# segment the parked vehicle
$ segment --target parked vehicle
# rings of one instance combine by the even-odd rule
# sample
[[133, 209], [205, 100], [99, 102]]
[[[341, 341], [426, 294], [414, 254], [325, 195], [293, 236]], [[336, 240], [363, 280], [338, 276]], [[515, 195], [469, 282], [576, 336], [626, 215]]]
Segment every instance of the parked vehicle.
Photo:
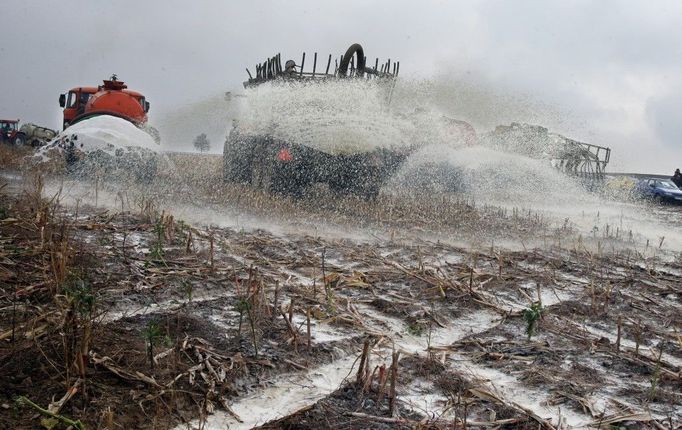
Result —
[[57, 132], [48, 128], [29, 123], [25, 123], [19, 127], [19, 120], [0, 120], [0, 142], [6, 142], [11, 144], [20, 146], [26, 144], [30, 144], [35, 147], [43, 145], [53, 139], [57, 134]]
[[0, 142], [5, 143], [16, 145], [22, 145], [26, 142], [25, 135], [19, 131], [19, 120], [14, 120], [0, 119]]
[[31, 123], [26, 123], [21, 126], [19, 131], [24, 134], [25, 138], [25, 142], [29, 144], [34, 147], [42, 146], [48, 142], [56, 137], [57, 131]]
[[652, 200], [661, 203], [671, 203], [682, 204], [682, 192], [670, 179], [646, 178], [639, 181], [635, 186], [633, 190], [634, 196], [639, 198]]

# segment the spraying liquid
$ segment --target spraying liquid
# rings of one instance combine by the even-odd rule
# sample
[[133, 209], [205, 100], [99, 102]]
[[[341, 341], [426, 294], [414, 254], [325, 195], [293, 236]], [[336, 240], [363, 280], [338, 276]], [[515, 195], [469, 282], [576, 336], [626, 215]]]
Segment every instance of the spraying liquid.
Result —
[[[322, 83], [271, 83], [247, 90], [237, 110], [237, 118], [255, 134], [269, 135], [283, 140], [305, 145], [333, 154], [352, 154], [384, 148], [410, 154], [402, 166], [384, 186], [384, 193], [406, 188], [420, 194], [437, 192], [458, 193], [480, 204], [536, 211], [553, 219], [556, 225], [569, 223], [578, 229], [579, 234], [598, 238], [604, 230], [618, 230], [632, 233], [643, 242], [658, 242], [663, 236], [671, 247], [682, 246], [682, 230], [647, 212], [645, 205], [628, 201], [605, 200], [597, 193], [588, 191], [575, 179], [553, 167], [551, 157], [560, 150], [562, 143], [552, 132], [543, 139], [531, 140], [523, 136], [513, 136], [502, 145], [486, 136], [489, 129], [478, 129], [478, 139], [472, 139], [459, 127], [453, 127], [450, 111], [461, 113], [462, 118], [493, 125], [498, 114], [498, 125], [515, 121], [538, 121], [544, 117], [531, 112], [533, 103], [501, 96], [497, 101], [490, 93], [474, 104], [472, 112], [466, 113], [466, 106], [444, 99], [445, 95], [456, 97], [458, 92], [440, 82], [399, 80], [395, 88], [375, 81], [353, 80], [336, 80]], [[545, 119], [555, 117], [558, 112], [545, 109]], [[465, 95], [470, 101], [476, 94], [469, 87]], [[492, 110], [484, 115], [478, 110], [487, 105]], [[523, 103], [517, 110], [513, 109], [512, 103]]]
[[355, 80], [336, 80], [323, 82], [275, 82], [248, 89], [245, 96], [241, 101], [238, 118], [243, 127], [253, 134], [271, 136], [275, 138], [307, 146], [331, 154], [350, 154], [368, 152], [378, 148], [399, 149], [412, 148], [435, 142], [446, 143], [453, 140], [446, 119], [440, 112], [412, 108], [412, 112], [403, 112], [389, 105], [394, 82]]
[[[490, 145], [484, 137], [489, 129], [477, 124], [478, 132], [474, 139], [459, 126], [453, 126], [454, 111], [460, 119], [478, 122], [482, 104], [493, 108], [495, 100], [488, 94], [483, 102], [473, 103], [474, 111], [468, 116], [465, 107], [443, 98], [457, 96], [456, 91], [439, 82], [399, 80], [394, 88], [375, 81], [351, 80], [335, 80], [322, 83], [270, 83], [246, 90], [245, 96], [219, 100], [215, 97], [183, 110], [199, 109], [193, 114], [200, 115], [206, 106], [220, 105], [222, 118], [214, 122], [228, 133], [233, 117], [252, 133], [268, 135], [306, 145], [331, 154], [355, 154], [383, 148], [407, 154], [404, 162], [383, 186], [382, 194], [398, 193], [404, 198], [431, 196], [436, 199], [439, 193], [454, 194], [477, 204], [538, 212], [552, 220], [555, 226], [570, 224], [582, 236], [598, 238], [615, 229], [632, 235], [638, 244], [664, 242], [669, 250], [682, 248], [682, 229], [668, 220], [676, 213], [665, 208], [652, 211], [644, 204], [602, 199], [597, 193], [587, 191], [572, 178], [556, 170], [546, 158], [528, 155], [528, 147], [535, 154], [542, 154], [544, 149], [531, 142], [515, 142], [511, 145]], [[499, 109], [488, 112], [484, 122], [493, 124], [496, 111], [500, 116], [499, 124], [510, 119], [509, 99], [501, 97]], [[132, 131], [120, 145], [145, 147], [151, 145], [149, 136], [131, 126], [142, 140], [135, 145]], [[510, 120], [524, 121], [538, 119], [528, 115], [528, 106], [522, 105], [517, 111], [519, 116]], [[221, 187], [220, 172], [210, 172], [211, 180]], [[169, 161], [158, 173], [175, 170]], [[166, 150], [174, 146], [166, 139], [161, 145]], [[527, 150], [513, 152], [514, 147]], [[473, 97], [468, 92], [466, 101]]]

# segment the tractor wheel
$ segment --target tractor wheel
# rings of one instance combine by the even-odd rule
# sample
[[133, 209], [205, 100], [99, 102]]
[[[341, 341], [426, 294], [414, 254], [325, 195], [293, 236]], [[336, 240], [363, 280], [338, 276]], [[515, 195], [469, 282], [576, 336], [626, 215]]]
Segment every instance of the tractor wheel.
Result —
[[359, 184], [352, 190], [352, 194], [366, 201], [376, 201], [379, 195], [381, 187], [381, 182], [378, 178], [374, 177], [367, 177], [364, 183]]
[[17, 146], [24, 146], [26, 142], [26, 138], [25, 135], [21, 134], [17, 134], [14, 138], [13, 140], [13, 144]]

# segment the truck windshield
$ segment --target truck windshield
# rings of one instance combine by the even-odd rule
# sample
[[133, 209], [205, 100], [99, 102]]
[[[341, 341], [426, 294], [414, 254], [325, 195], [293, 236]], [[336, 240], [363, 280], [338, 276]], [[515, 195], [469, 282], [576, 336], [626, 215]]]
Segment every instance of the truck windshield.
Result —
[[66, 108], [72, 108], [76, 107], [78, 99], [77, 93], [73, 92], [69, 92], [67, 101]]

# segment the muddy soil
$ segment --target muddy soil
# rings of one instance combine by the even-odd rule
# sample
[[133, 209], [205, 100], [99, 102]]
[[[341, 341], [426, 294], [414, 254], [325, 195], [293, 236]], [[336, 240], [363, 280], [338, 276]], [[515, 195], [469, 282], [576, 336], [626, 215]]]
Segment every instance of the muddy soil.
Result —
[[[225, 213], [246, 207], [260, 216], [278, 217], [282, 212], [300, 220], [299, 229], [245, 226], [237, 228], [179, 219], [169, 199], [116, 194], [107, 204], [104, 191], [97, 191], [99, 201], [64, 194], [55, 199], [38, 184], [29, 184], [28, 191], [2, 195], [0, 225], [0, 379], [0, 425], [4, 428], [38, 428], [43, 418], [64, 429], [66, 420], [80, 420], [86, 428], [392, 428], [583, 428], [587, 427], [678, 428], [682, 422], [682, 296], [680, 259], [640, 252], [627, 238], [609, 237], [593, 248], [569, 228], [553, 227], [534, 214], [506, 213], [503, 209], [478, 208], [462, 201], [438, 201], [449, 209], [438, 219], [438, 227], [471, 235], [486, 230], [486, 238], [473, 247], [433, 237], [432, 224], [408, 224], [435, 206], [416, 212], [403, 203], [391, 203], [392, 216], [366, 202], [341, 207], [334, 213], [376, 227], [369, 235], [343, 237], [344, 222], [332, 218], [333, 231], [307, 229], [335, 201], [330, 196], [316, 209], [274, 196], [272, 207], [235, 189], [219, 198], [236, 202]], [[521, 235], [546, 245], [506, 248], [497, 244]], [[190, 199], [179, 191], [176, 208]], [[469, 213], [448, 224], [448, 216]]]

